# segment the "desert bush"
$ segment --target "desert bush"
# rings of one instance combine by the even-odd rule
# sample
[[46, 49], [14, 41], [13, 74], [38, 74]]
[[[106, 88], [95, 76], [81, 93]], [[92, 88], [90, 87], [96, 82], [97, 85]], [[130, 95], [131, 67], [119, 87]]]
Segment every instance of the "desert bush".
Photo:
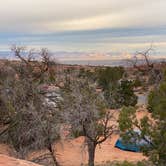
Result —
[[120, 112], [119, 124], [121, 131], [124, 135], [125, 137], [126, 133], [126, 132], [130, 133], [134, 130], [134, 126], [140, 130], [141, 134], [137, 135], [138, 139], [144, 139], [147, 143], [148, 141], [148, 146], [143, 146], [142, 150], [146, 156], [148, 156], [151, 161], [152, 161], [154, 165], [164, 166], [166, 162], [166, 130], [165, 132], [166, 124], [166, 82], [164, 81], [163, 81], [158, 88], [154, 89], [150, 94], [149, 97], [149, 103], [148, 101], [149, 108], [152, 114], [153, 120], [153, 121], [149, 118], [146, 116], [141, 119], [139, 123], [135, 115], [136, 109], [131, 107], [126, 108], [122, 109], [121, 114]]
[[[41, 149], [46, 148], [48, 149], [54, 161], [54, 164], [57, 165], [56, 157], [54, 151], [53, 144], [59, 137], [59, 117], [60, 115], [58, 111], [59, 110], [44, 104], [45, 98], [40, 92], [39, 87], [43, 81], [49, 80], [50, 72], [49, 68], [50, 66], [48, 53], [44, 49], [40, 54], [44, 61], [38, 62], [32, 61], [29, 59], [24, 58], [21, 52], [22, 48], [14, 47], [14, 52], [20, 60], [17, 64], [9, 67], [14, 71], [11, 75], [10, 69], [4, 74], [2, 71], [0, 74], [5, 76], [1, 78], [1, 92], [0, 97], [1, 101], [0, 110], [3, 110], [7, 113], [9, 121], [6, 129], [0, 133], [0, 137], [1, 141], [11, 144], [15, 149], [19, 155], [19, 157], [24, 158], [26, 154], [32, 151]], [[45, 77], [48, 76], [48, 79]]]
[[154, 165], [150, 162], [145, 160], [141, 161], [139, 161], [136, 163], [126, 161], [122, 162], [116, 162], [118, 161], [113, 162], [109, 162], [109, 161], [105, 163], [100, 165], [95, 165], [98, 166], [152, 166]]
[[104, 92], [104, 95], [109, 105], [109, 107], [114, 109], [116, 108], [120, 108], [124, 106], [135, 106], [137, 103], [137, 97], [134, 93], [133, 88], [133, 83], [130, 81], [126, 80], [122, 80], [122, 81], [116, 84], [111, 90], [107, 91]]
[[122, 77], [125, 72], [123, 67], [107, 67], [103, 69], [99, 69], [95, 72], [97, 72], [98, 82], [99, 86], [101, 86], [101, 87], [105, 92], [105, 90], [109, 90], [110, 88], [110, 86], [112, 86], [118, 82]]

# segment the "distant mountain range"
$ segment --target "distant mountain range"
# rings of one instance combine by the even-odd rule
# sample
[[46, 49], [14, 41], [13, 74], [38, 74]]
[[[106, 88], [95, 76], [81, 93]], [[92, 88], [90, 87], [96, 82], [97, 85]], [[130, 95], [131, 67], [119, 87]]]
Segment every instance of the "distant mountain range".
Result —
[[[58, 52], [53, 52], [51, 53], [54, 58], [59, 62], [65, 64], [69, 64], [88, 65], [94, 65], [101, 66], [99, 65], [114, 66], [128, 66], [129, 64], [129, 59], [131, 59], [133, 55], [125, 53], [123, 54], [117, 54], [117, 56], [114, 52], [114, 54], [108, 53], [103, 54], [99, 53], [94, 53], [76, 52], [70, 52], [60, 51]], [[0, 51], [0, 59], [8, 59], [13, 60], [11, 59], [16, 59], [14, 55], [11, 51]], [[151, 61], [159, 62], [162, 61], [166, 62], [166, 56], [153, 56], [155, 55], [151, 56]], [[142, 59], [139, 59], [139, 64], [143, 63]]]

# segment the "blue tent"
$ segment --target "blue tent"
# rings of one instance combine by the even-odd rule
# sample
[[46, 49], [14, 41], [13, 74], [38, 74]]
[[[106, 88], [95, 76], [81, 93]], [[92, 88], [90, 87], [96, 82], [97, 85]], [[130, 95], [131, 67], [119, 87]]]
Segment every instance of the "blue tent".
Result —
[[140, 147], [136, 144], [132, 143], [134, 144], [130, 143], [125, 143], [120, 139], [118, 139], [115, 145], [115, 147], [119, 148], [119, 149], [127, 151], [140, 152]]
[[[119, 138], [116, 142], [115, 147], [116, 147], [122, 150], [127, 151], [140, 152], [142, 147], [145, 146], [149, 145], [146, 141], [142, 139], [140, 140], [133, 138], [128, 142], [123, 141], [122, 138]], [[140, 131], [138, 130], [134, 130], [133, 133], [140, 135]], [[148, 138], [145, 139], [149, 140]]]

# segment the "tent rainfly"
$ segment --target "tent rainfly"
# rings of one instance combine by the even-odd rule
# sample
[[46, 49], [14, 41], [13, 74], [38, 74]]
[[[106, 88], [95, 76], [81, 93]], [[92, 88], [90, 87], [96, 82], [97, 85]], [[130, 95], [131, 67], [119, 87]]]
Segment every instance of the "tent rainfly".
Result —
[[[132, 139], [128, 142], [126, 142], [121, 138], [120, 138], [116, 141], [115, 146], [115, 147], [125, 151], [140, 152], [142, 147], [149, 145], [149, 143], [143, 139], [138, 140], [137, 138], [130, 138]], [[133, 134], [134, 133], [138, 135], [140, 135], [141, 132], [138, 130], [134, 130]], [[145, 139], [149, 140], [148, 138]]]

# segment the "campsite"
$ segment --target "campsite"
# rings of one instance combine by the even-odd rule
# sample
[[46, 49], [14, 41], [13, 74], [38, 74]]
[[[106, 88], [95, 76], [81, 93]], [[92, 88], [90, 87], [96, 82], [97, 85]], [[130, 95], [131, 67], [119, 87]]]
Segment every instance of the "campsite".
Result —
[[0, 166], [166, 166], [166, 18], [166, 0], [0, 0]]

